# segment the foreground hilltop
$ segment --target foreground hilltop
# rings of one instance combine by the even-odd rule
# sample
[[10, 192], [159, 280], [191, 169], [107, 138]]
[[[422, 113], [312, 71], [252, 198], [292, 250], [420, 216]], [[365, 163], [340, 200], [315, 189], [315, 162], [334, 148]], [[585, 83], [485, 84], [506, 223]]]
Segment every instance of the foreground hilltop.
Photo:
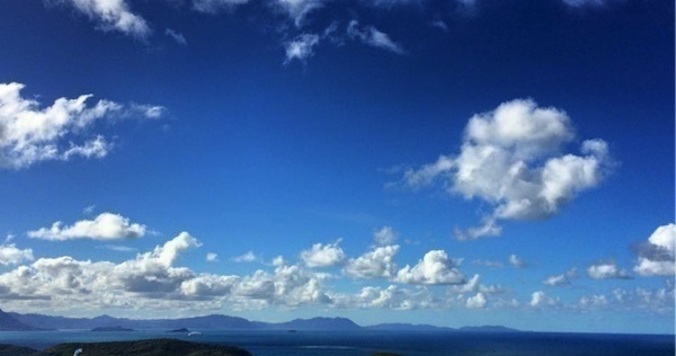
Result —
[[204, 344], [170, 339], [152, 339], [148, 340], [117, 342], [81, 343], [66, 343], [57, 345], [42, 351], [21, 347], [17, 347], [6, 345], [0, 345], [0, 356], [72, 356], [76, 350], [82, 349], [82, 355], [93, 356], [160, 356], [164, 355], [169, 356], [252, 356], [247, 350], [229, 346]]

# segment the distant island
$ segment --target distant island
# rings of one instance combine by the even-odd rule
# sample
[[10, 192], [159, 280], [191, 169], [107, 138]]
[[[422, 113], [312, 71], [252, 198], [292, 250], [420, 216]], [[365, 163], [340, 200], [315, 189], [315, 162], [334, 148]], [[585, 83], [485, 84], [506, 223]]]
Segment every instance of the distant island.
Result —
[[167, 331], [170, 333], [190, 333], [190, 330], [186, 328], [178, 328], [180, 329], [175, 329]]
[[72, 356], [75, 350], [82, 349], [82, 354], [89, 356], [108, 356], [112, 355], [141, 356], [173, 355], [182, 356], [202, 355], [207, 356], [253, 356], [247, 351], [240, 348], [229, 346], [205, 344], [171, 339], [150, 339], [146, 340], [115, 342], [81, 343], [66, 343], [57, 345], [41, 351], [28, 348], [8, 345], [0, 345], [0, 355], [25, 356]]

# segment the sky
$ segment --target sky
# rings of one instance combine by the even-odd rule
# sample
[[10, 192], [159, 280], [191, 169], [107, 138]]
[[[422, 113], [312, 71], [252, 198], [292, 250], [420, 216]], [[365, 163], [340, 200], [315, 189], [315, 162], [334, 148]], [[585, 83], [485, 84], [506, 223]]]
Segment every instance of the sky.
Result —
[[136, 318], [170, 318], [218, 313], [271, 322], [321, 316], [350, 318], [362, 326], [390, 322], [421, 323], [452, 327], [497, 324], [525, 330], [636, 333], [674, 333], [676, 227], [674, 222], [674, 2], [657, 0], [10, 0], [0, 2], [0, 308], [6, 311], [92, 317], [103, 314]]

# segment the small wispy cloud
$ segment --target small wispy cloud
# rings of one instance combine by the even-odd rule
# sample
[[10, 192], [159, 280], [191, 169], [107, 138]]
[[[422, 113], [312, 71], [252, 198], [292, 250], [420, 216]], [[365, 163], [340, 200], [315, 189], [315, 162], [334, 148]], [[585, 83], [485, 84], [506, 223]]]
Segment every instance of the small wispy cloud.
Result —
[[307, 14], [324, 6], [324, 0], [272, 0], [271, 4], [276, 9], [287, 14], [294, 22], [298, 28], [302, 25]]
[[352, 20], [349, 24], [347, 30], [348, 36], [353, 39], [356, 39], [369, 46], [375, 47], [399, 54], [404, 54], [405, 52], [401, 46], [395, 42], [385, 33], [370, 25], [366, 26], [360, 27], [357, 20]]
[[594, 6], [600, 6], [605, 4], [607, 0], [562, 0], [565, 4], [570, 6], [573, 7]]
[[395, 230], [390, 226], [384, 226], [374, 232], [373, 238], [375, 243], [380, 246], [392, 245], [397, 239], [397, 234]]
[[182, 33], [177, 32], [169, 28], [165, 29], [165, 34], [171, 38], [177, 43], [181, 45], [187, 45], [187, 41]]
[[248, 251], [248, 252], [242, 255], [233, 258], [232, 260], [237, 263], [250, 263], [258, 261], [260, 261], [260, 258], [252, 251]]
[[223, 10], [231, 10], [234, 6], [245, 4], [249, 2], [249, 0], [192, 0], [192, 6], [195, 11], [206, 13], [215, 14]]
[[514, 267], [517, 268], [523, 268], [527, 267], [527, 263], [521, 258], [519, 257], [515, 254], [511, 254], [508, 259], [509, 264]]
[[103, 248], [113, 251], [120, 252], [125, 252], [129, 253], [138, 251], [137, 249], [132, 247], [119, 245], [114, 245], [108, 244], [103, 246]]
[[97, 23], [98, 28], [104, 31], [116, 31], [140, 39], [146, 39], [152, 32], [148, 24], [144, 18], [139, 15], [132, 12], [128, 3], [126, 0], [45, 0], [49, 3], [67, 4]]
[[314, 55], [314, 48], [320, 41], [320, 37], [315, 34], [302, 34], [284, 44], [286, 58], [283, 64], [287, 64], [295, 59], [304, 62], [308, 58]]
[[562, 274], [549, 276], [543, 281], [543, 284], [551, 286], [567, 286], [571, 285], [571, 280], [577, 276], [577, 268], [572, 268], [566, 272]]
[[214, 263], [219, 261], [218, 256], [218, 254], [212, 252], [208, 252], [206, 255], [206, 261], [208, 262], [212, 262]]
[[92, 215], [94, 212], [96, 208], [96, 205], [94, 204], [88, 206], [83, 209], [83, 214], [86, 215]]
[[610, 261], [608, 262], [602, 262], [588, 267], [587, 272], [588, 276], [593, 279], [632, 279], [631, 275], [625, 270], [618, 267], [614, 261]]

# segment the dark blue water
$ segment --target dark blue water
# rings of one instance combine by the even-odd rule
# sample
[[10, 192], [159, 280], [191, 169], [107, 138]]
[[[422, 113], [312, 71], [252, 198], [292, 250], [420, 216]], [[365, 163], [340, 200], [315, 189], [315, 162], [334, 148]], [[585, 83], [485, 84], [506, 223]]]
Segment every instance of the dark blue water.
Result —
[[363, 331], [335, 332], [301, 331], [294, 333], [283, 331], [205, 331], [201, 336], [190, 336], [161, 331], [110, 332], [72, 331], [31, 332], [0, 332], [0, 343], [19, 345], [42, 349], [62, 342], [92, 342], [165, 338], [169, 337], [185, 340], [239, 346], [258, 356], [367, 356], [376, 351], [394, 352], [405, 356], [496, 355], [518, 355], [522, 356], [539, 355], [582, 355], [597, 356], [676, 355], [674, 335], [583, 334], [575, 333], [510, 333], [506, 334], [437, 332]]

